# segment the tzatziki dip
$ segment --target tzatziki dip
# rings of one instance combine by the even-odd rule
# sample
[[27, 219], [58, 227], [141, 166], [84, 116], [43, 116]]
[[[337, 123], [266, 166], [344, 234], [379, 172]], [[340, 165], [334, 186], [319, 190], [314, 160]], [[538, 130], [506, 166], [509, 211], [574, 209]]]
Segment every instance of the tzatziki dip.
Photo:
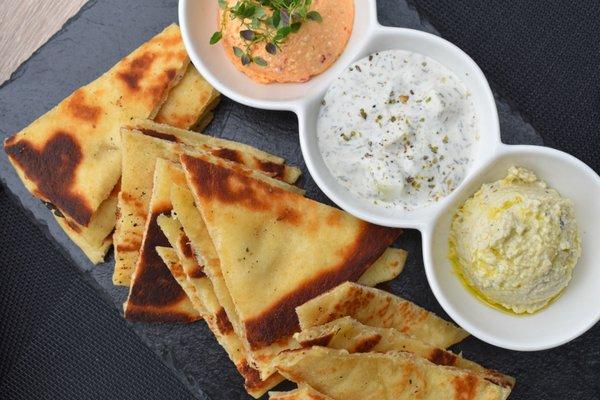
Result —
[[339, 182], [353, 194], [380, 207], [401, 209], [409, 211], [435, 202], [448, 195], [462, 182], [472, 162], [477, 141], [479, 125], [472, 98], [464, 83], [450, 70], [438, 62], [421, 54], [398, 50], [375, 53], [349, 66], [330, 86], [322, 102], [318, 117], [317, 132], [319, 147], [327, 167]]

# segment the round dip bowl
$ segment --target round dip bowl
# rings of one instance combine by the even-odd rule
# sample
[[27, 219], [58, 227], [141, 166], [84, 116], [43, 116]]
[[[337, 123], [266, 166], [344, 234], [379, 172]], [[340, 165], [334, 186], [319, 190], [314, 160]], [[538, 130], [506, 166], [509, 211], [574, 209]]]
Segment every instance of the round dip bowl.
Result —
[[[305, 83], [265, 84], [256, 83], [234, 67], [227, 57], [221, 45], [210, 46], [209, 41], [218, 21], [217, 0], [179, 0], [179, 18], [184, 42], [193, 63], [207, 80], [224, 95], [240, 103], [257, 108], [294, 111], [298, 116], [300, 144], [305, 162], [312, 177], [324, 193], [341, 208], [359, 218], [379, 225], [418, 229], [422, 232], [424, 264], [428, 281], [436, 298], [450, 317], [471, 334], [488, 343], [509, 349], [525, 351], [548, 349], [565, 343], [582, 334], [600, 319], [600, 296], [595, 295], [600, 283], [600, 270], [593, 262], [600, 259], [600, 207], [596, 204], [600, 196], [600, 177], [580, 161], [569, 155], [549, 148], [530, 146], [508, 146], [501, 143], [497, 110], [492, 92], [482, 71], [470, 57], [453, 44], [437, 36], [411, 29], [382, 27], [377, 20], [375, 0], [355, 0], [355, 16], [352, 34], [345, 50], [340, 57], [328, 70]], [[480, 138], [474, 150], [474, 159], [464, 180], [451, 194], [437, 202], [411, 211], [379, 208], [354, 196], [341, 185], [329, 171], [319, 150], [316, 127], [321, 101], [332, 81], [352, 63], [370, 54], [385, 50], [404, 50], [420, 53], [437, 61], [454, 72], [471, 93], [479, 120]], [[527, 167], [562, 195], [573, 200], [582, 240], [582, 256], [574, 270], [572, 280], [562, 295], [548, 307], [530, 316], [509, 315], [482, 303], [469, 292], [455, 275], [448, 259], [448, 243], [449, 223], [456, 209], [484, 183], [503, 178], [511, 165]]]
[[[434, 294], [447, 313], [465, 330], [484, 341], [503, 348], [524, 351], [543, 350], [561, 345], [583, 334], [600, 319], [600, 297], [597, 292], [600, 285], [600, 271], [598, 267], [600, 228], [600, 207], [597, 202], [600, 197], [600, 177], [586, 165], [574, 157], [550, 148], [535, 146], [510, 146], [501, 144], [496, 147], [496, 153], [465, 182], [443, 209], [438, 212], [422, 231], [424, 263], [428, 280]], [[539, 179], [544, 181], [563, 196], [572, 200], [581, 237], [582, 255], [574, 269], [571, 282], [557, 299], [540, 311], [531, 315], [518, 316], [499, 311], [477, 299], [455, 275], [448, 257], [449, 247], [448, 240], [451, 220], [456, 210], [485, 183], [493, 182], [505, 177], [510, 166], [521, 166], [533, 171]]]

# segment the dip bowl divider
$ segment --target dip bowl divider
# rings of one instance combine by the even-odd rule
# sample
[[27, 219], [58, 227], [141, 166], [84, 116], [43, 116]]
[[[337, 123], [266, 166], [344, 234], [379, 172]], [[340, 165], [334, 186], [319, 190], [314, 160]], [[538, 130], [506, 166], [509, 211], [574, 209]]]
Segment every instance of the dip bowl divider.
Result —
[[[436, 298], [450, 317], [471, 334], [488, 343], [508, 349], [527, 351], [547, 349], [561, 345], [584, 333], [600, 319], [600, 297], [596, 293], [600, 285], [600, 269], [595, 265], [600, 255], [600, 177], [584, 163], [565, 153], [544, 147], [506, 145], [501, 142], [499, 122], [494, 96], [482, 71], [470, 57], [455, 45], [437, 36], [417, 30], [381, 26], [377, 21], [376, 0], [355, 0], [356, 11], [352, 35], [343, 54], [328, 70], [304, 83], [272, 84], [267, 85], [256, 83], [235, 68], [226, 56], [221, 45], [210, 46], [209, 39], [217, 26], [218, 6], [216, 0], [179, 0], [179, 18], [184, 42], [193, 63], [210, 84], [226, 96], [242, 104], [257, 108], [295, 112], [298, 118], [301, 149], [310, 174], [323, 192], [342, 209], [366, 221], [385, 226], [419, 229], [422, 233], [424, 262], [427, 279]], [[319, 150], [316, 131], [320, 103], [332, 81], [352, 63], [372, 53], [385, 50], [406, 50], [420, 53], [436, 60], [450, 69], [463, 81], [473, 96], [480, 127], [480, 137], [473, 162], [463, 182], [449, 195], [438, 202], [412, 211], [384, 210], [357, 199], [338, 183], [326, 166]], [[583, 256], [575, 268], [572, 282], [559, 299], [545, 309], [531, 316], [509, 315], [483, 304], [464, 288], [452, 271], [447, 255], [449, 222], [456, 209], [484, 183], [503, 178], [511, 164], [528, 167], [564, 196], [573, 200], [582, 238]]]

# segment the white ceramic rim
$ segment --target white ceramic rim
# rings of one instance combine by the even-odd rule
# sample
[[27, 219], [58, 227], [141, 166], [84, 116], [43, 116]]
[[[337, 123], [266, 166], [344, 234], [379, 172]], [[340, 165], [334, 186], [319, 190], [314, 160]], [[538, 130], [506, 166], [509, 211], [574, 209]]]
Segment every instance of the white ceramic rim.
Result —
[[[489, 335], [463, 317], [448, 301], [439, 284], [434, 269], [433, 252], [432, 248], [433, 230], [436, 220], [442, 216], [438, 213], [433, 224], [429, 225], [422, 231], [422, 248], [423, 258], [427, 279], [434, 295], [442, 307], [453, 320], [472, 335], [485, 342], [506, 349], [518, 351], [537, 351], [555, 348], [571, 341], [582, 335], [600, 321], [600, 309], [596, 310], [596, 316], [580, 328], [561, 338], [553, 341], [548, 340], [544, 343], [533, 345], [525, 345], [512, 341], [506, 340], [498, 336]], [[512, 153], [525, 151], [540, 155], [546, 155], [558, 158], [571, 164], [583, 174], [600, 186], [600, 177], [587, 165], [572, 155], [549, 147], [530, 145], [511, 145], [501, 144], [495, 156], [488, 160], [486, 164], [481, 167], [481, 171], [495, 164], [497, 160]], [[528, 318], [528, 316], [515, 316], [515, 318]]]
[[316, 167], [315, 158], [321, 156], [309, 150], [311, 137], [308, 132], [307, 115], [309, 105], [317, 99], [321, 99], [332, 80], [321, 90], [297, 101], [279, 101], [259, 100], [248, 97], [228, 87], [212, 74], [203, 61], [192, 49], [192, 37], [186, 23], [185, 15], [188, 3], [199, 0], [179, 0], [179, 17], [183, 39], [191, 60], [208, 82], [224, 95], [244, 105], [262, 109], [291, 111], [296, 113], [298, 118], [300, 142], [305, 163], [312, 177], [323, 192], [334, 202], [343, 209], [361, 219], [380, 225], [418, 229], [422, 233], [423, 257], [427, 279], [436, 298], [443, 308], [454, 321], [476, 337], [488, 343], [511, 350], [528, 351], [542, 350], [559, 346], [581, 335], [600, 320], [600, 309], [595, 320], [584, 327], [557, 341], [537, 346], [524, 346], [486, 333], [467, 321], [447, 300], [439, 286], [434, 273], [431, 247], [433, 226], [444, 209], [469, 181], [471, 177], [512, 149], [528, 147], [536, 152], [556, 155], [577, 165], [579, 170], [600, 182], [598, 175], [585, 164], [571, 155], [549, 148], [533, 146], [509, 146], [501, 143], [498, 117], [493, 94], [483, 73], [476, 63], [458, 47], [442, 38], [425, 32], [410, 29], [386, 27], [380, 25], [377, 19], [376, 0], [357, 0], [369, 2], [368, 33], [371, 37], [362, 43], [362, 48], [352, 50], [359, 55], [369, 44], [371, 38], [378, 35], [393, 34], [408, 36], [417, 41], [433, 41], [458, 55], [475, 75], [487, 103], [492, 105], [489, 124], [492, 130], [485, 154], [472, 169], [463, 182], [454, 192], [436, 204], [429, 215], [419, 220], [400, 218], [390, 221], [371, 214], [360, 208], [350, 205], [345, 197], [335, 192], [325, 181], [324, 176], [330, 171], [323, 171]]

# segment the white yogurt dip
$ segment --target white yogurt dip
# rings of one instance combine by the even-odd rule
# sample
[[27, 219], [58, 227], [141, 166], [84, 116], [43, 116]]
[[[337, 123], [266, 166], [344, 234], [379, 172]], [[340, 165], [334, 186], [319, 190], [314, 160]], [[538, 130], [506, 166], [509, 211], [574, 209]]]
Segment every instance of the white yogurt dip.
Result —
[[450, 70], [438, 62], [421, 54], [397, 50], [391, 50], [373, 54], [351, 65], [333, 82], [322, 101], [317, 124], [317, 133], [320, 150], [329, 169], [339, 182], [355, 195], [381, 207], [412, 210], [435, 202], [451, 193], [463, 180], [474, 157], [479, 125], [472, 98], [463, 82]]

